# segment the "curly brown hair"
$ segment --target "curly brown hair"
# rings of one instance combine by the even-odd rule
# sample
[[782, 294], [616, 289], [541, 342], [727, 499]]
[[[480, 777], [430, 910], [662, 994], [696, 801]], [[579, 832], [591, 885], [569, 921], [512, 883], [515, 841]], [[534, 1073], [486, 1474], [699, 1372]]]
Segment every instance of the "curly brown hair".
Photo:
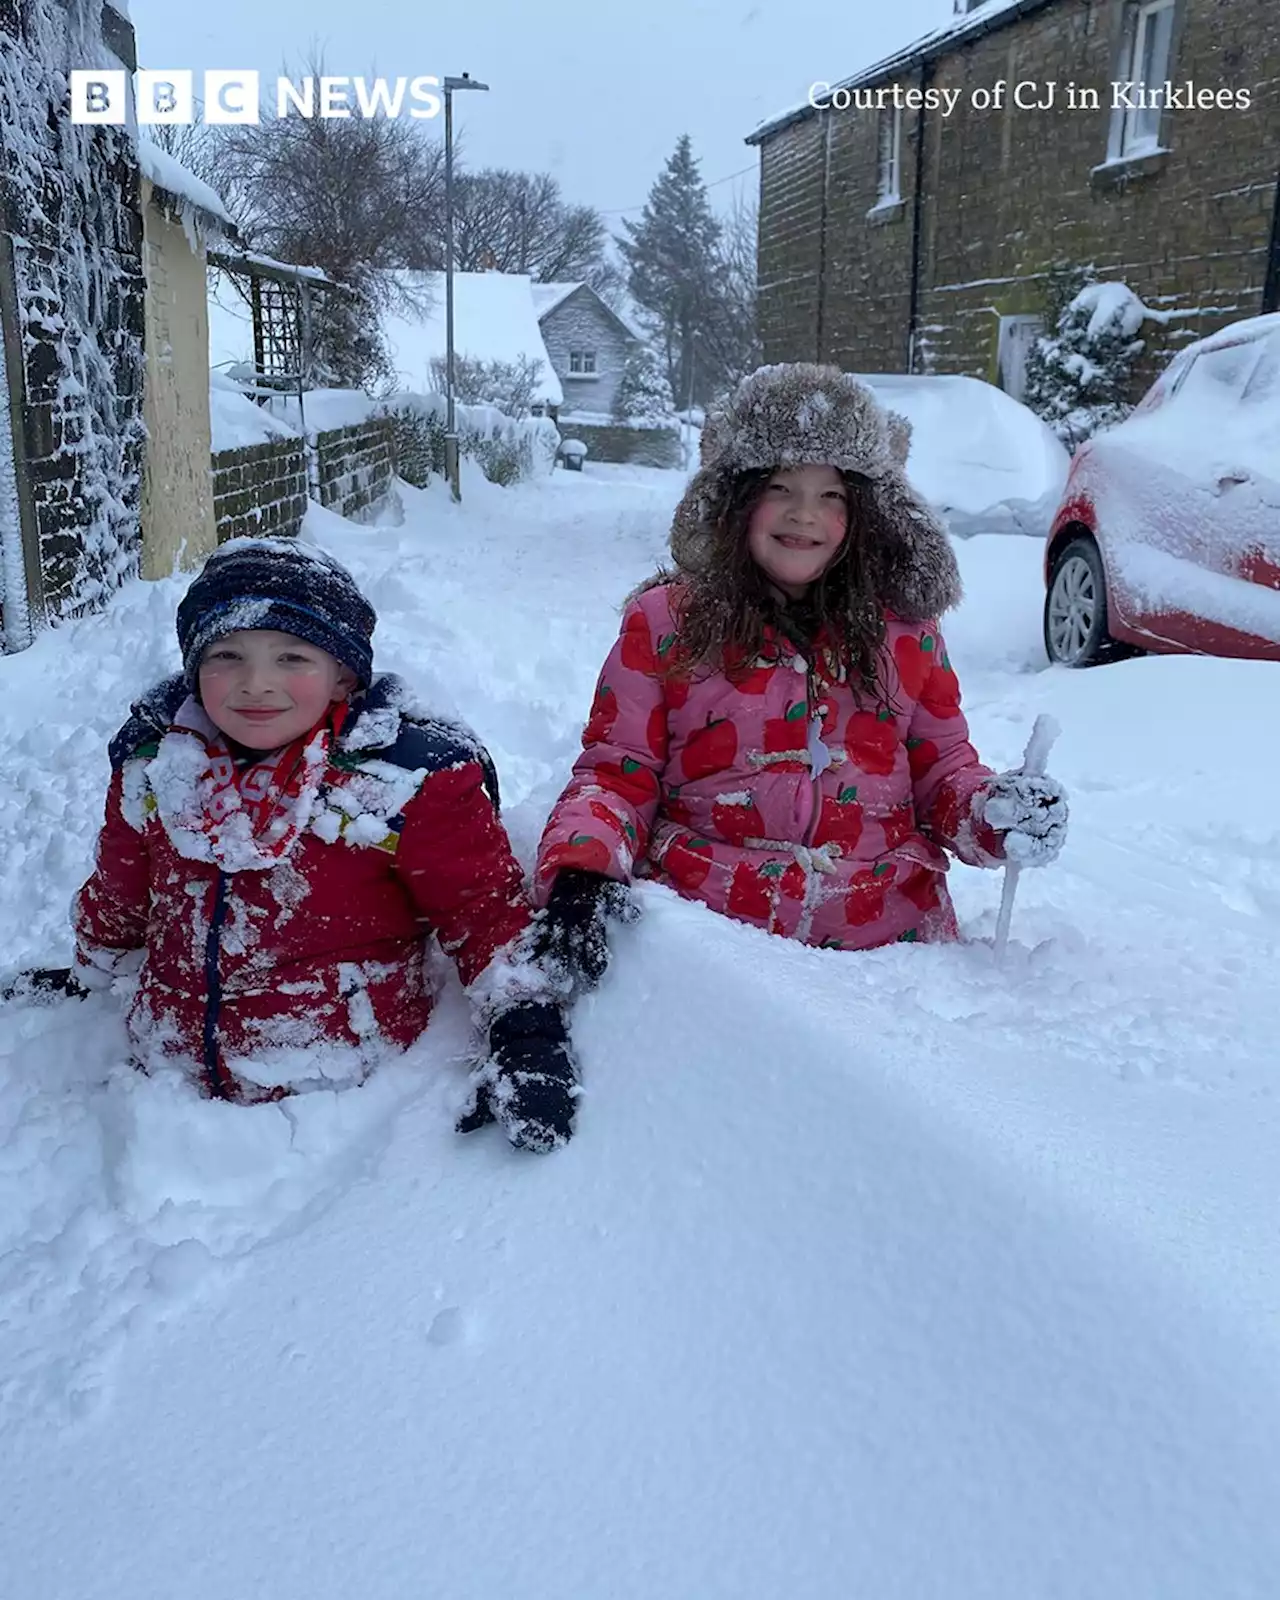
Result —
[[[758, 658], [777, 657], [780, 648], [766, 636], [784, 610], [766, 576], [750, 554], [747, 538], [750, 519], [777, 469], [754, 469], [735, 474], [720, 496], [705, 505], [705, 524], [710, 530], [706, 561], [695, 571], [682, 566], [661, 571], [636, 589], [635, 594], [664, 583], [680, 589], [675, 605], [680, 637], [669, 670], [686, 673], [747, 668]], [[885, 635], [883, 567], [895, 542], [888, 537], [869, 480], [860, 474], [841, 471], [847, 495], [847, 534], [837, 554], [792, 612], [802, 614], [815, 635], [820, 629], [828, 642], [834, 673], [883, 703], [881, 652]]]

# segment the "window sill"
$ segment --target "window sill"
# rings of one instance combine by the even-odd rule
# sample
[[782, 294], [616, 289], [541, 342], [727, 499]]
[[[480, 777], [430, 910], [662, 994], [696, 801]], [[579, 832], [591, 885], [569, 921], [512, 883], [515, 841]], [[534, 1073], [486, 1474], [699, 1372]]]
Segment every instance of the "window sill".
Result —
[[568, 381], [577, 382], [595, 382], [599, 381], [601, 375], [598, 373], [577, 373], [571, 372], [563, 375]]
[[881, 226], [902, 220], [906, 213], [906, 203], [901, 198], [881, 200], [865, 214], [865, 220], [869, 226]]
[[1091, 187], [1095, 190], [1114, 190], [1122, 188], [1135, 181], [1140, 181], [1157, 176], [1168, 162], [1170, 151], [1164, 148], [1158, 148], [1146, 152], [1111, 158], [1091, 170], [1090, 179]]

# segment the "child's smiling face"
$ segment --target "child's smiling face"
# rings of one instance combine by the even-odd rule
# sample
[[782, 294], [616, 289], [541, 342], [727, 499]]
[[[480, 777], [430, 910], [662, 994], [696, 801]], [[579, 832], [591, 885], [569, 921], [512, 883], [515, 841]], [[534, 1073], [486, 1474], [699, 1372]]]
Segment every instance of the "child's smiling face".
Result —
[[247, 630], [227, 634], [205, 649], [199, 668], [200, 699], [212, 722], [229, 738], [251, 749], [267, 751], [281, 748], [311, 730], [331, 704], [345, 698], [356, 686], [355, 674], [322, 649], [290, 634], [269, 630]]
[[776, 470], [765, 487], [748, 523], [747, 542], [751, 557], [777, 587], [792, 598], [800, 598], [837, 555], [847, 534], [848, 496], [843, 477], [833, 466], [806, 465]]

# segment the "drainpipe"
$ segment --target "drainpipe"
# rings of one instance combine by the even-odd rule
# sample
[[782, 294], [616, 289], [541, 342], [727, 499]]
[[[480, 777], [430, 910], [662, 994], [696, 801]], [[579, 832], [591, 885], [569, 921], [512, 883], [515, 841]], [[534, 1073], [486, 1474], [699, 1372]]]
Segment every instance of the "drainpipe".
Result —
[[920, 77], [921, 102], [917, 112], [915, 139], [916, 155], [913, 189], [913, 201], [907, 372], [915, 372], [918, 336], [922, 234], [923, 181], [925, 157], [925, 91], [933, 78], [933, 62], [921, 62]]
[[1265, 313], [1280, 311], [1280, 173], [1278, 173], [1273, 208], [1266, 275], [1263, 292], [1261, 311]]
[[818, 269], [817, 280], [817, 304], [815, 334], [815, 362], [822, 365], [824, 358], [828, 215], [828, 203], [831, 162], [831, 144], [832, 112], [826, 109], [823, 139], [823, 166], [820, 211]]
[[0, 225], [0, 596], [3, 602], [4, 635], [0, 639], [0, 652], [16, 651], [31, 645], [35, 626], [45, 622], [45, 604], [38, 532], [27, 465], [24, 419], [24, 365], [17, 280], [11, 235]]

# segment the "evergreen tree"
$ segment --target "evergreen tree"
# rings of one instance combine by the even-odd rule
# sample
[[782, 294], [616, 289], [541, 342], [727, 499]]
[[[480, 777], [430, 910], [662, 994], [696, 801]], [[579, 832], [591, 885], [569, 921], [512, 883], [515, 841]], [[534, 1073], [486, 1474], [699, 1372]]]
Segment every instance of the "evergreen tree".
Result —
[[614, 414], [617, 421], [635, 423], [647, 427], [659, 427], [671, 423], [675, 408], [671, 387], [662, 363], [654, 349], [647, 344], [635, 344], [629, 351], [615, 400]]
[[1136, 336], [1147, 314], [1146, 307], [1123, 282], [1098, 282], [1093, 268], [1059, 267], [1050, 272], [1049, 305], [1056, 314], [1054, 333], [1040, 337], [1027, 355], [1024, 402], [1049, 424], [1072, 452], [1085, 438], [1124, 419], [1132, 409], [1129, 397], [1134, 362], [1145, 346]]
[[647, 325], [652, 329], [677, 405], [702, 402], [718, 392], [724, 378], [711, 351], [702, 349], [705, 331], [717, 326], [724, 297], [725, 275], [721, 252], [721, 228], [712, 211], [688, 134], [682, 136], [651, 191], [639, 222], [623, 221], [627, 236], [616, 241], [629, 272], [628, 288]]

